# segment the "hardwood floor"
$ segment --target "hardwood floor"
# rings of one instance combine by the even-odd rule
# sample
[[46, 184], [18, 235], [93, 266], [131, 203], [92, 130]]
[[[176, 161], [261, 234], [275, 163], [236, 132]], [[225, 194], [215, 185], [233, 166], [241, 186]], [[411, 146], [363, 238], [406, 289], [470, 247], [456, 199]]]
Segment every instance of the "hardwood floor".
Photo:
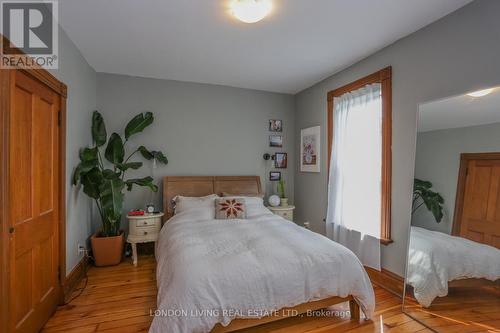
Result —
[[439, 297], [434, 300], [429, 308], [424, 308], [411, 298], [407, 298], [407, 302], [405, 308], [405, 312], [427, 325], [432, 326], [436, 331], [443, 332], [458, 332], [462, 333], [475, 332], [496, 332], [500, 333], [500, 281], [492, 282], [474, 279], [455, 281], [450, 284], [447, 297]]
[[[139, 257], [139, 263], [136, 268], [127, 260], [117, 266], [101, 268], [92, 267], [88, 273], [88, 284], [82, 294], [68, 305], [61, 306], [45, 326], [42, 333], [56, 332], [86, 333], [91, 332], [115, 332], [119, 333], [136, 332], [147, 332], [151, 321], [150, 310], [155, 308], [156, 302], [155, 262], [153, 256]], [[245, 333], [261, 333], [265, 332], [282, 333], [292, 333], [307, 332], [311, 333], [332, 332], [366, 333], [377, 332], [414, 332], [425, 333], [431, 331], [401, 312], [401, 306], [400, 299], [381, 288], [375, 287], [377, 305], [374, 321], [351, 322], [349, 318], [329, 317], [305, 317], [291, 318], [250, 329], [244, 330]], [[462, 332], [455, 327], [453, 332]]]

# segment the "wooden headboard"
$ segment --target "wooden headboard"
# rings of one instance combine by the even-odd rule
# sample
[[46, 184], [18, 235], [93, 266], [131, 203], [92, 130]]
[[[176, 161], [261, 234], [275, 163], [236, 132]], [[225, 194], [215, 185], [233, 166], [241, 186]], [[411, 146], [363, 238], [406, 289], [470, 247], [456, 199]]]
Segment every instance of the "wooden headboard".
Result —
[[172, 200], [176, 195], [198, 197], [212, 194], [216, 194], [220, 195], [224, 192], [235, 194], [261, 194], [261, 185], [259, 176], [168, 176], [163, 178], [163, 207], [165, 214], [164, 219], [166, 220], [173, 216], [174, 211], [173, 209]]

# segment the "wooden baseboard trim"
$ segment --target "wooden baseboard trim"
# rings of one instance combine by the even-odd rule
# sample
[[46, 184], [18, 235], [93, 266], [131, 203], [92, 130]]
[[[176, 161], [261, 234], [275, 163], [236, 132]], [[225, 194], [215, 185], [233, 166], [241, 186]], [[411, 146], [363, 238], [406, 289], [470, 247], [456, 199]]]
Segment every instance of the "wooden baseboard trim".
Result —
[[403, 292], [404, 283], [404, 279], [398, 275], [385, 269], [378, 271], [374, 269], [369, 267], [365, 267], [366, 270], [372, 282], [373, 283], [401, 298], [402, 298]]
[[87, 261], [87, 257], [83, 257], [77, 265], [73, 269], [66, 278], [63, 285], [63, 290], [64, 302], [68, 301], [71, 295], [85, 275], [85, 271], [87, 268], [88, 263]]

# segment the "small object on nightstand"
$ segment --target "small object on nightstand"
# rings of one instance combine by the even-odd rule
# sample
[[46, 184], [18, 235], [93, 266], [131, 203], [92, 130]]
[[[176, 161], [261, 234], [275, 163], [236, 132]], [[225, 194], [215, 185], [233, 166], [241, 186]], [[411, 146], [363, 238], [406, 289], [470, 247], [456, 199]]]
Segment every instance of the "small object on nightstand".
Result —
[[137, 210], [133, 210], [129, 211], [128, 216], [143, 216], [145, 213], [145, 211], [141, 209], [135, 209]]
[[293, 212], [295, 208], [295, 206], [291, 205], [290, 205], [283, 207], [284, 206], [271, 207], [267, 207], [268, 209], [276, 215], [278, 215], [288, 220], [293, 221]]
[[146, 209], [147, 213], [151, 214], [155, 212], [155, 208], [154, 204], [150, 203], [151, 204], [146, 205]]
[[271, 195], [268, 199], [268, 202], [270, 206], [275, 207], [279, 205], [280, 204], [280, 200], [279, 196], [275, 195]]
[[164, 214], [160, 212], [161, 213], [153, 214], [134, 215], [129, 213], [127, 217], [129, 221], [129, 232], [127, 242], [131, 244], [132, 248], [133, 263], [135, 267], [137, 264], [137, 248], [136, 244], [138, 243], [155, 242], [155, 252], [156, 250], [156, 244], [160, 230], [162, 225], [161, 221]]

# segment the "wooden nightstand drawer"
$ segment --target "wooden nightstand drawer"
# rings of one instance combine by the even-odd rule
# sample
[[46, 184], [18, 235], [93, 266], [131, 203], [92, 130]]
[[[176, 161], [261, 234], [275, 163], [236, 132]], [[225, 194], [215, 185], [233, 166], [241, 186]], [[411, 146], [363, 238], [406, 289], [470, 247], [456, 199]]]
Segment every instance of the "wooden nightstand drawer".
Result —
[[[159, 232], [161, 228], [161, 220], [152, 219], [148, 221], [146, 220], [137, 220], [141, 222], [135, 223], [136, 221], [129, 223], [129, 235], [136, 236], [141, 236]], [[148, 222], [146, 224], [142, 223], [144, 222]]]
[[[143, 227], [153, 226], [157, 223], [156, 219], [139, 219], [135, 220], [131, 223], [135, 223], [136, 227], [142, 228]], [[160, 222], [161, 224], [161, 221]]]
[[145, 227], [141, 227], [134, 230], [134, 232], [129, 233], [130, 235], [145, 236], [149, 235], [158, 234], [160, 230], [161, 229], [154, 225], [153, 226]]
[[293, 221], [293, 211], [285, 211], [277, 213], [277, 215], [281, 216], [286, 219]]
[[288, 206], [282, 206], [272, 207], [268, 207], [274, 214], [282, 217], [288, 220], [293, 221], [294, 213], [295, 206], [290, 206], [292, 205]]

